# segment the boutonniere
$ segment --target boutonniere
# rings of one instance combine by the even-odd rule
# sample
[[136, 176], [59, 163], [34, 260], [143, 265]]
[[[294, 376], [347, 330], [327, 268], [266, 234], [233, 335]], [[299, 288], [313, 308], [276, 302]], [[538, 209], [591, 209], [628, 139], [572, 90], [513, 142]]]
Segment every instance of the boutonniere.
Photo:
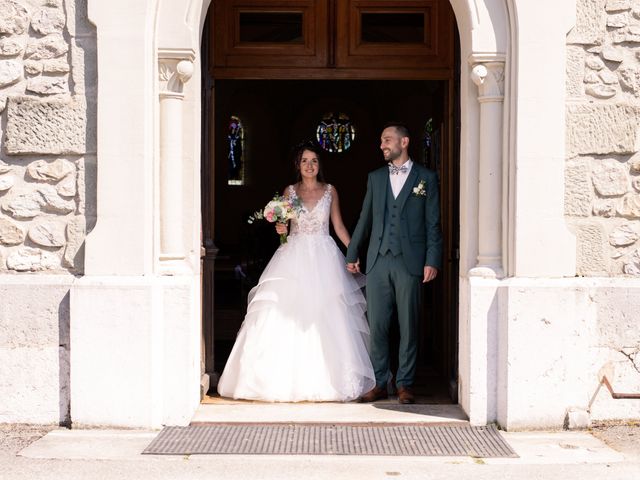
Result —
[[419, 186], [414, 187], [413, 190], [413, 195], [420, 197], [426, 197], [427, 195], [426, 188], [426, 181], [421, 179], [418, 185]]

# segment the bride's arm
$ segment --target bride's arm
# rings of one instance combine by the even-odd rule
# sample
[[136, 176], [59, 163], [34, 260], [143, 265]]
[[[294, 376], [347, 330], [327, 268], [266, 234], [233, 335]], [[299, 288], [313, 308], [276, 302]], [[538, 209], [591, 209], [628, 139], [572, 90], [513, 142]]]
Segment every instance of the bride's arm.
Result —
[[351, 239], [350, 235], [348, 231], [344, 225], [341, 215], [338, 196], [337, 191], [334, 186], [331, 192], [332, 197], [331, 210], [331, 221], [336, 234], [343, 244], [348, 247]]

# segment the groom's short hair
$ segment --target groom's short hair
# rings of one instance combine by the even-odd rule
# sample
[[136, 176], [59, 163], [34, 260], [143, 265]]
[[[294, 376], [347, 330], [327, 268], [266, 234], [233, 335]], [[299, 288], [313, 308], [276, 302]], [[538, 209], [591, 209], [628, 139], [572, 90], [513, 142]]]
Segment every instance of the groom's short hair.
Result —
[[410, 132], [408, 127], [405, 123], [397, 121], [393, 121], [386, 123], [383, 128], [383, 130], [387, 128], [395, 128], [398, 133], [401, 137], [405, 137], [409, 138], [411, 137]]

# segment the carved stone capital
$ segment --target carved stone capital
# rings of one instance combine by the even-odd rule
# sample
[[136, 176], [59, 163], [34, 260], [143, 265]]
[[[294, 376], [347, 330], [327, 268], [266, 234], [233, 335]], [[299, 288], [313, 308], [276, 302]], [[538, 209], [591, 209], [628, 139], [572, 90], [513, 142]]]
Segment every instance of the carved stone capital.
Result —
[[477, 63], [473, 65], [471, 72], [471, 79], [478, 86], [479, 92], [479, 102], [498, 102], [504, 100], [505, 70], [505, 63], [502, 61], [486, 61], [488, 62]]
[[174, 96], [178, 98], [183, 98], [183, 92], [184, 84], [188, 82], [194, 73], [194, 68], [195, 53], [191, 50], [161, 50], [158, 55], [158, 64], [160, 88], [161, 96]]

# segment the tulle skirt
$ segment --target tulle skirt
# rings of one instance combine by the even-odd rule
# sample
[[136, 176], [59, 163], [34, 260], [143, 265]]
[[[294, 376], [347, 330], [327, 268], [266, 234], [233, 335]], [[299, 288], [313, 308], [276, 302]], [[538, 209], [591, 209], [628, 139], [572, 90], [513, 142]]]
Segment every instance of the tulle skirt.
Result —
[[344, 257], [330, 235], [291, 235], [287, 243], [279, 247], [263, 273], [257, 286], [250, 291], [247, 313], [218, 385], [218, 393], [224, 397], [280, 402], [317, 401], [347, 401], [355, 399], [375, 386], [375, 378], [367, 350], [369, 330], [365, 315], [366, 305], [361, 289], [364, 277], [355, 277], [346, 271]]

